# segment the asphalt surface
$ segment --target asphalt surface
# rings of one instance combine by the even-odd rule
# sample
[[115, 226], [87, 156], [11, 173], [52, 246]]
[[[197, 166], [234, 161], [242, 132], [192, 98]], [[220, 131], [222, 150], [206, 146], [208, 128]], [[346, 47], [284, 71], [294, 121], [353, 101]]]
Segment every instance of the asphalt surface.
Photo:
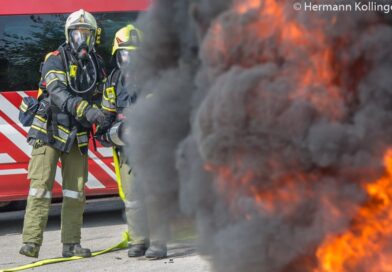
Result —
[[[129, 258], [125, 249], [90, 258], [68, 262], [52, 264], [24, 271], [65, 271], [69, 272], [78, 271], [132, 271], [136, 272], [147, 271], [179, 271], [206, 272], [211, 270], [207, 260], [197, 254], [189, 229], [180, 234], [183, 238], [172, 241], [168, 244], [168, 257], [164, 259], [151, 261], [144, 258]], [[54, 204], [51, 210], [46, 231], [44, 235], [44, 240], [38, 260], [22, 256], [18, 252], [22, 244], [21, 234], [22, 230], [24, 211], [0, 212], [0, 270], [15, 267], [50, 258], [61, 257], [60, 226], [60, 204]], [[89, 248], [93, 251], [101, 250], [117, 244], [122, 240], [122, 232], [127, 229], [122, 218], [122, 203], [117, 199], [115, 200], [107, 200], [91, 201], [87, 203], [82, 232], [82, 245]], [[182, 225], [179, 229], [175, 227], [177, 232], [181, 232]]]

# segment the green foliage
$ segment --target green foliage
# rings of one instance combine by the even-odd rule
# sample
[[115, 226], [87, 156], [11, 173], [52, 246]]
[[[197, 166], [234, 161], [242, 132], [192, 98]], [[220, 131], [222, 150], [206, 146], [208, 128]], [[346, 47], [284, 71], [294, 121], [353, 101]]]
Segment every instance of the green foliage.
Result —
[[[39, 68], [47, 53], [54, 51], [65, 41], [64, 26], [68, 14], [52, 14], [50, 15], [36, 15], [0, 16], [0, 91], [8, 91], [33, 90], [37, 89], [40, 78]], [[119, 13], [102, 13], [94, 14], [99, 26], [103, 29], [100, 38], [101, 44], [96, 46], [97, 52], [103, 59], [109, 70], [113, 67], [110, 66], [112, 44], [115, 32], [119, 29], [127, 24], [134, 22], [138, 14], [137, 12], [123, 12]]]
[[[63, 15], [56, 15], [44, 16], [49, 19], [44, 19], [39, 15], [31, 15], [28, 29], [20, 34], [3, 32], [3, 37], [0, 42], [4, 44], [1, 58], [5, 57], [8, 61], [7, 65], [1, 69], [0, 76], [0, 90], [16, 90], [37, 89], [40, 75], [39, 71], [40, 65], [47, 53], [56, 50], [61, 43], [65, 39], [63, 30], [66, 17]], [[8, 84], [5, 86], [1, 85]], [[2, 80], [4, 78], [7, 80]]]

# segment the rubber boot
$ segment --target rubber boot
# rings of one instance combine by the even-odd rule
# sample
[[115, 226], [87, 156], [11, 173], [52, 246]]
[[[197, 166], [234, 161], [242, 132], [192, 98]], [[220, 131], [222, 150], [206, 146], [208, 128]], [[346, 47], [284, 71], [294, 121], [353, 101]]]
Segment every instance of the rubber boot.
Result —
[[19, 253], [28, 257], [38, 258], [40, 247], [38, 244], [32, 243], [25, 243], [21, 248], [19, 252]]
[[66, 258], [69, 257], [77, 256], [82, 257], [91, 257], [91, 253], [90, 249], [84, 248], [82, 248], [80, 244], [76, 243], [72, 244], [63, 244], [63, 247], [62, 256]]
[[148, 258], [155, 259], [159, 259], [167, 257], [167, 249], [166, 244], [160, 243], [153, 243], [147, 250], [145, 253], [145, 257]]
[[144, 256], [147, 249], [147, 246], [144, 244], [133, 244], [129, 246], [128, 255], [130, 257], [139, 257]]

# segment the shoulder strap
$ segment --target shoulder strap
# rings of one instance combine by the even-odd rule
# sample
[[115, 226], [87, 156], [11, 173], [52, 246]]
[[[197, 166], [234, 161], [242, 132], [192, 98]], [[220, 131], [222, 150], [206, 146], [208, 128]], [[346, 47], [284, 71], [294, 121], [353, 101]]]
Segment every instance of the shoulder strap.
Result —
[[120, 70], [117, 67], [113, 69], [112, 74], [113, 74], [112, 79], [112, 86], [116, 86], [118, 82], [119, 78], [121, 74]]
[[98, 80], [100, 81], [105, 79], [107, 75], [104, 66], [104, 62], [100, 55], [97, 54], [95, 50], [91, 52], [92, 58], [95, 66], [96, 66], [98, 74]]
[[62, 44], [59, 48], [58, 50], [60, 55], [65, 69], [67, 84], [71, 84], [69, 72], [69, 67], [68, 58], [64, 48], [65, 44]]

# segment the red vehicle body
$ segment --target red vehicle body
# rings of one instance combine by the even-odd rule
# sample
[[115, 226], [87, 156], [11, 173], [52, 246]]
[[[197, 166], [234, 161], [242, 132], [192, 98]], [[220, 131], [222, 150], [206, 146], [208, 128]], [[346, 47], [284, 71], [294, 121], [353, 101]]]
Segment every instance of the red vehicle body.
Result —
[[[102, 30], [105, 31], [105, 24], [107, 30], [105, 39], [106, 45], [101, 50], [107, 57], [106, 63], [110, 54], [112, 40], [116, 31], [127, 23], [133, 22], [139, 12], [148, 9], [149, 0], [113, 0], [109, 1], [103, 0], [73, 0], [61, 1], [39, 0], [8, 0], [2, 2], [0, 8], [0, 204], [18, 200], [25, 200], [28, 194], [29, 184], [27, 177], [28, 164], [32, 148], [26, 143], [26, 136], [29, 128], [24, 127], [18, 122], [19, 106], [23, 96], [36, 96], [36, 90], [39, 80], [38, 63], [42, 61], [46, 53], [55, 50], [64, 40], [63, 23], [69, 13], [82, 8], [92, 13], [100, 24], [100, 18], [103, 25]], [[118, 192], [114, 171], [111, 148], [105, 148], [97, 144], [97, 150], [93, 149], [93, 145], [90, 141], [89, 164], [89, 177], [85, 187], [87, 196], [114, 195]], [[39, 47], [33, 44], [42, 41], [37, 39], [40, 28], [45, 29], [50, 24], [55, 24], [63, 27], [58, 32], [58, 44], [54, 41], [52, 50], [39, 52]], [[53, 197], [62, 197], [61, 184], [61, 165], [59, 162], [53, 189]], [[34, 48], [24, 52], [23, 48]], [[29, 56], [35, 51], [36, 57]], [[53, 38], [50, 32], [47, 38]], [[35, 59], [40, 55], [40, 60]]]

